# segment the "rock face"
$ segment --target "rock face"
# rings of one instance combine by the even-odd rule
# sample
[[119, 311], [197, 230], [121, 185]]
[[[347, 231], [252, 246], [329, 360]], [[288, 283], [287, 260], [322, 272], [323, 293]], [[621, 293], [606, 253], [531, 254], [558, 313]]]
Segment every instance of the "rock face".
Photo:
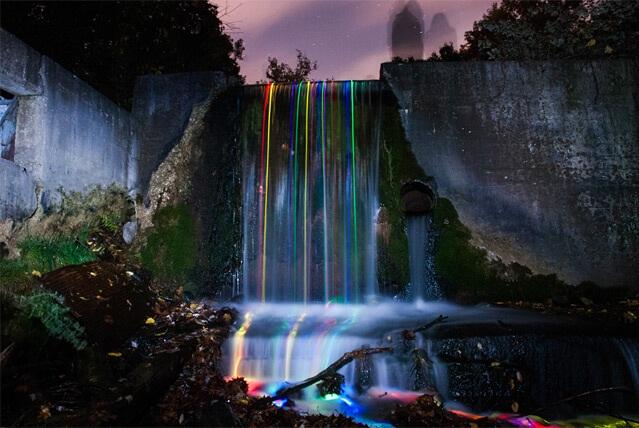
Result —
[[407, 137], [420, 164], [437, 182], [439, 194], [451, 200], [459, 212], [461, 220], [472, 229], [475, 242], [507, 261], [518, 261], [541, 273], [557, 272], [563, 279], [575, 283], [589, 279], [605, 286], [622, 285], [636, 287], [639, 282], [639, 272], [635, 265], [639, 252], [639, 103], [639, 64], [634, 60], [603, 60], [597, 61], [539, 62], [479, 62], [382, 64], [382, 77], [396, 95]]
[[187, 126], [194, 106], [206, 101], [212, 90], [216, 93], [222, 88], [229, 84], [229, 78], [222, 72], [192, 72], [158, 75], [148, 75], [139, 77], [136, 82], [133, 99], [132, 114], [137, 126], [137, 133], [139, 145], [138, 165], [139, 189], [143, 193], [148, 189], [149, 181], [152, 174], [175, 146], [179, 143]]
[[226, 82], [213, 88], [206, 101], [195, 106], [180, 142], [173, 149], [152, 175], [143, 207], [139, 207], [138, 218], [142, 232], [153, 225], [153, 215], [165, 207], [185, 206], [194, 220], [198, 243], [197, 278], [193, 278], [197, 283], [209, 286], [205, 291], [215, 294], [226, 293], [231, 285], [239, 262], [240, 232], [240, 201], [239, 170], [241, 166], [239, 147], [236, 139], [239, 108], [237, 92], [242, 89], [227, 86]]

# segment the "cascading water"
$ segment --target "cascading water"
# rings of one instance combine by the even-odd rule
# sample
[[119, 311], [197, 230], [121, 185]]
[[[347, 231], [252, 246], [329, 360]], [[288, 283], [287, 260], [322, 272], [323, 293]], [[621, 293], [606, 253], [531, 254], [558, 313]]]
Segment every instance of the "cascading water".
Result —
[[373, 218], [378, 207], [378, 153], [380, 100], [378, 82], [351, 81], [347, 82], [308, 82], [247, 87], [244, 97], [244, 122], [240, 132], [244, 150], [243, 181], [244, 198], [243, 205], [244, 224], [243, 291], [246, 301], [329, 302], [357, 303], [376, 293], [376, 244]]
[[[490, 308], [465, 308], [441, 302], [421, 302], [440, 298], [434, 274], [432, 216], [407, 216], [412, 290], [416, 303], [379, 303], [365, 298], [376, 294], [376, 245], [375, 216], [378, 210], [378, 156], [381, 101], [379, 81], [272, 84], [245, 88], [240, 134], [243, 146], [243, 290], [243, 322], [227, 345], [227, 375], [247, 378], [253, 392], [274, 393], [282, 382], [295, 382], [314, 375], [347, 352], [366, 346], [392, 346], [393, 353], [374, 355], [367, 363], [350, 364], [340, 370], [346, 383], [337, 410], [357, 417], [357, 403], [381, 398], [413, 399], [426, 388], [436, 389], [443, 398], [488, 407], [505, 397], [493, 397], [500, 382], [507, 380], [499, 362], [493, 377], [488, 376], [484, 363], [505, 360], [527, 368], [525, 381], [539, 403], [561, 398], [554, 387], [542, 398], [546, 376], [558, 385], [569, 384], [576, 393], [602, 384], [607, 378], [620, 382], [627, 371], [626, 386], [637, 391], [637, 342], [603, 337], [586, 342], [573, 339], [581, 334], [578, 327], [568, 332], [563, 322], [519, 311]], [[443, 329], [432, 329], [407, 344], [402, 332], [426, 323], [441, 314], [449, 316]], [[575, 378], [567, 368], [552, 369], [553, 358], [565, 360], [595, 375]], [[599, 347], [616, 345], [620, 351], [608, 359], [594, 358], [581, 347]], [[306, 389], [305, 398], [315, 403], [320, 396], [315, 388]], [[552, 341], [538, 335], [545, 330], [564, 338]], [[486, 380], [466, 386], [469, 375]], [[458, 364], [455, 360], [463, 357], [478, 363]], [[518, 382], [518, 377], [511, 373], [510, 382]], [[316, 403], [311, 410], [322, 410]]]
[[432, 226], [432, 216], [428, 215], [415, 215], [406, 217], [409, 252], [410, 280], [410, 288], [413, 299], [418, 300], [427, 300], [427, 301], [439, 299], [441, 295], [436, 279], [434, 268], [434, 233]]

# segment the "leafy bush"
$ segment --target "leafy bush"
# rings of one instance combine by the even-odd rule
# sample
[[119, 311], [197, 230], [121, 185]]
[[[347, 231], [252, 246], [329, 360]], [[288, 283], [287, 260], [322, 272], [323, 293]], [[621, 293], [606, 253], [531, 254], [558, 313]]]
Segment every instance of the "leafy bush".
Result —
[[66, 341], [79, 350], [83, 349], [88, 345], [84, 337], [84, 328], [75, 320], [71, 317], [69, 308], [64, 305], [64, 299], [60, 296], [51, 292], [41, 291], [20, 298], [20, 306], [24, 310], [28, 317], [40, 320], [47, 330], [52, 336]]
[[599, 0], [572, 0], [568, 1], [542, 0], [525, 1], [517, 0], [504, 0], [493, 5], [482, 18], [474, 23], [473, 29], [465, 33], [465, 44], [455, 51], [450, 45], [442, 47], [439, 54], [434, 54], [429, 60], [453, 61], [462, 59], [467, 60], [533, 60], [610, 57], [637, 57], [639, 50], [639, 1]]

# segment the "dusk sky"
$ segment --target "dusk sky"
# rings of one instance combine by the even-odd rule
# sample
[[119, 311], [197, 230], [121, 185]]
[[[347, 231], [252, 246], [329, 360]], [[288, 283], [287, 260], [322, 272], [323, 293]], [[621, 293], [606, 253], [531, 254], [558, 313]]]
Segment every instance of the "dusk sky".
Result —
[[[244, 0], [217, 0], [223, 19], [233, 37], [245, 39], [245, 59], [239, 65], [249, 84], [264, 78], [268, 56], [274, 56], [293, 65], [297, 48], [318, 62], [318, 69], [310, 76], [314, 79], [378, 79], [380, 63], [390, 60], [389, 39], [389, 22], [405, 5], [406, 1], [396, 0]], [[462, 41], [464, 32], [471, 28], [474, 21], [480, 18], [495, 0], [417, 0], [422, 9], [425, 31], [429, 29], [433, 15], [440, 12], [445, 13], [451, 26], [456, 30], [458, 43]]]

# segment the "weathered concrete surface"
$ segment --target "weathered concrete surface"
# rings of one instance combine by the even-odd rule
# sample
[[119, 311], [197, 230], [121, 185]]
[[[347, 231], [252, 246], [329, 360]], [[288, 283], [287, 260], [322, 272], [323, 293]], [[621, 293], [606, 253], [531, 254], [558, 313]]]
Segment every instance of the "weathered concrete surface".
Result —
[[206, 100], [213, 89], [217, 90], [221, 87], [226, 87], [229, 83], [228, 78], [223, 72], [194, 72], [160, 75], [151, 75], [138, 77], [134, 92], [134, 100], [132, 112], [138, 129], [139, 147], [139, 182], [142, 193], [147, 190], [152, 174], [171, 151], [180, 141], [186, 128], [194, 106]]
[[[3, 56], [0, 68], [0, 88], [19, 94], [14, 149], [14, 160], [16, 165], [24, 169], [44, 188], [43, 201], [45, 205], [58, 200], [60, 187], [66, 191], [83, 191], [95, 185], [107, 186], [113, 184], [132, 189], [136, 184], [129, 179], [136, 176], [137, 162], [131, 149], [135, 142], [135, 135], [130, 114], [50, 59], [37, 53], [12, 35], [0, 29]], [[32, 191], [22, 196], [20, 200], [31, 198]], [[0, 194], [0, 203], [10, 203], [4, 201], [6, 195]]]
[[589, 279], [605, 286], [622, 285], [639, 287], [639, 270], [636, 265], [639, 255], [639, 63], [631, 60], [544, 62], [487, 62], [443, 63], [423, 62], [382, 65], [382, 77], [397, 96], [407, 136], [422, 167], [437, 180], [440, 195], [451, 199], [464, 222], [472, 229], [476, 243], [507, 261], [516, 260], [540, 272], [557, 272], [563, 279], [575, 283]]
[[0, 30], [0, 87], [16, 95], [34, 95], [42, 93], [42, 82], [40, 76], [40, 68], [42, 59], [42, 55], [28, 46], [11, 34], [1, 29]]
[[30, 175], [24, 169], [12, 162], [4, 159], [0, 159], [0, 220], [7, 218], [22, 218], [33, 213], [37, 206], [36, 183]]

